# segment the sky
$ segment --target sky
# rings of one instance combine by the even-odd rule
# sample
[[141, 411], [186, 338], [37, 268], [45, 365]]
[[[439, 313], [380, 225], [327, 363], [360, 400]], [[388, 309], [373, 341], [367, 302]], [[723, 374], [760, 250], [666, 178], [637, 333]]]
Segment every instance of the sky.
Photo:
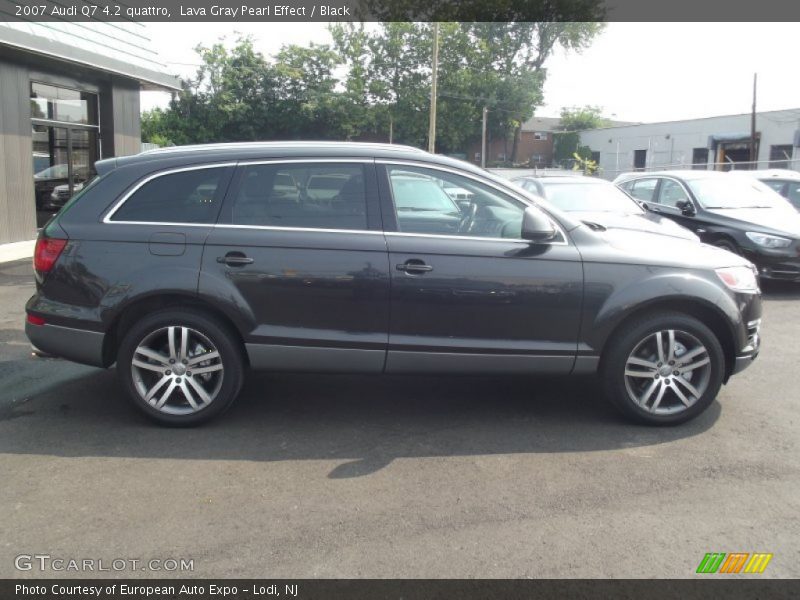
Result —
[[[546, 64], [548, 73], [544, 91], [545, 104], [536, 110], [537, 116], [558, 116], [562, 107], [593, 105], [601, 107], [605, 116], [621, 121], [656, 122], [749, 112], [752, 104], [753, 73], [758, 73], [758, 111], [800, 107], [800, 79], [796, 72], [800, 34], [800, 23], [609, 23], [603, 33], [582, 53], [556, 51]], [[212, 23], [150, 23], [149, 27], [154, 47], [169, 70], [179, 75], [192, 75], [199, 60], [192, 49], [199, 43], [212, 44], [223, 34], [232, 42], [237, 32], [252, 35], [258, 50], [267, 55], [275, 54], [283, 44], [327, 43], [331, 40], [324, 23], [241, 23], [236, 25]], [[157, 92], [143, 92], [142, 109], [166, 105], [169, 95]]]

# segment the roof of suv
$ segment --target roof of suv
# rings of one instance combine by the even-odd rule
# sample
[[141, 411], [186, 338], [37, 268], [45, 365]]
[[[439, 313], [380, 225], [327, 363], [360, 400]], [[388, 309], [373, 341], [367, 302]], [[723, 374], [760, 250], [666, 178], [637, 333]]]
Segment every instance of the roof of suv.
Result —
[[[261, 142], [229, 143], [177, 146], [146, 151], [136, 155], [106, 159], [96, 162], [97, 173], [103, 174], [118, 167], [147, 162], [168, 160], [173, 163], [213, 162], [231, 160], [254, 160], [266, 158], [321, 157], [383, 158], [418, 160], [423, 157], [428, 161], [451, 164], [455, 161], [446, 157], [434, 155], [410, 146], [390, 144], [351, 142], [295, 141], [290, 142]], [[465, 163], [458, 161], [458, 165], [463, 167]]]

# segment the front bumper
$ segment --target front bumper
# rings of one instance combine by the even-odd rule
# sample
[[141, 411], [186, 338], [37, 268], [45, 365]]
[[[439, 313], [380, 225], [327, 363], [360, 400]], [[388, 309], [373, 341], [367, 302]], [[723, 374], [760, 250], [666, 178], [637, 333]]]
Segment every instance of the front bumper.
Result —
[[747, 344], [735, 358], [733, 367], [731, 374], [736, 374], [744, 370], [752, 364], [758, 356], [760, 350], [761, 340], [760, 332], [761, 320], [760, 318], [747, 323], [747, 333], [748, 335]]
[[786, 251], [781, 252], [777, 251], [773, 252], [763, 251], [745, 253], [746, 257], [757, 266], [760, 278], [772, 280], [800, 281], [800, 248], [795, 248], [794, 245]]

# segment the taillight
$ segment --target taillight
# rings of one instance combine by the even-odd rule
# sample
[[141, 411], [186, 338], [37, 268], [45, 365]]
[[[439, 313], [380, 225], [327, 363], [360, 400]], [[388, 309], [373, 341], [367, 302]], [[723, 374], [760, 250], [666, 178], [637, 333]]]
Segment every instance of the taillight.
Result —
[[48, 273], [53, 267], [67, 244], [67, 240], [63, 239], [44, 237], [39, 237], [37, 240], [34, 253], [34, 269], [40, 273]]
[[44, 325], [46, 322], [44, 318], [34, 315], [28, 314], [27, 317], [27, 322], [33, 325], [38, 326]]

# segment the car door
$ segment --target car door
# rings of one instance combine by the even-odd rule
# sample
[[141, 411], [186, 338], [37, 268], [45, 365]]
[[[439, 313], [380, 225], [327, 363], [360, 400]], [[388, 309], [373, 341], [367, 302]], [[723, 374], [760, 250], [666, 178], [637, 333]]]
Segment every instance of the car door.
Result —
[[309, 159], [253, 162], [240, 164], [216, 226], [206, 242], [199, 285], [200, 294], [238, 318], [252, 367], [273, 370], [382, 372], [388, 340], [389, 290], [388, 254], [381, 229], [374, 161]]
[[[378, 175], [391, 271], [391, 319], [386, 372], [542, 372], [569, 373], [575, 362], [583, 288], [583, 273], [578, 251], [561, 230], [551, 243], [533, 244], [520, 238], [522, 215], [527, 202], [477, 176], [443, 168], [379, 161]], [[446, 202], [432, 191], [445, 182], [472, 192], [472, 205], [459, 213], [446, 209]], [[427, 186], [406, 184], [415, 180], [428, 182]]]
[[690, 193], [682, 183], [675, 179], [665, 177], [660, 179], [657, 193], [657, 207], [660, 214], [674, 221], [700, 236], [701, 240], [706, 241], [708, 229], [707, 224], [704, 219], [702, 210], [693, 199]]

